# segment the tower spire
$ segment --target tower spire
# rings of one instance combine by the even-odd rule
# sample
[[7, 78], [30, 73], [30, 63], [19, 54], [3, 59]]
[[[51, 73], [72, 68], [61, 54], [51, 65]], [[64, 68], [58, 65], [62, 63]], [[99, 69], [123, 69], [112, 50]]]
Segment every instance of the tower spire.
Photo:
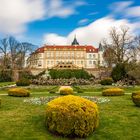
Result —
[[75, 33], [74, 39], [71, 45], [74, 46], [75, 45], [79, 45], [79, 42], [77, 40], [76, 35]]

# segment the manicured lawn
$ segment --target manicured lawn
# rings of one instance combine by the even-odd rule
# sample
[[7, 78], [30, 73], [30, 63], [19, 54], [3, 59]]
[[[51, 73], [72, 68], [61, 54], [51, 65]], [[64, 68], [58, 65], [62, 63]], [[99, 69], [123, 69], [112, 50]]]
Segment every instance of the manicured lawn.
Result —
[[15, 82], [0, 82], [0, 87], [11, 85], [15, 84]]
[[[24, 103], [23, 100], [28, 98], [24, 98], [5, 96], [0, 96], [2, 100], [2, 104], [0, 110], [0, 140], [67, 140], [69, 139], [58, 136], [55, 136], [47, 131], [44, 124], [45, 118], [45, 106], [47, 105], [35, 105], [27, 103]], [[140, 108], [135, 106], [131, 100], [131, 95], [128, 94], [128, 95], [116, 97], [108, 97], [110, 100], [110, 102], [99, 104], [98, 103], [100, 114], [100, 124], [98, 128], [92, 135], [87, 138], [81, 140], [139, 140], [140, 138], [140, 126], [139, 128], [140, 120]], [[47, 87], [45, 88], [31, 89], [32, 93], [31, 97], [35, 97], [48, 96], [57, 95], [59, 94], [48, 93], [47, 91], [53, 87]], [[94, 88], [96, 92], [89, 90], [89, 91], [85, 89], [86, 92], [77, 94], [75, 95], [90, 96], [96, 96], [101, 97], [101, 92], [97, 92], [99, 90], [95, 88]], [[133, 92], [131, 91], [135, 89], [128, 89], [129, 92]], [[1, 90], [0, 93], [5, 93], [7, 92]], [[80, 139], [76, 139], [74, 140], [78, 140]]]

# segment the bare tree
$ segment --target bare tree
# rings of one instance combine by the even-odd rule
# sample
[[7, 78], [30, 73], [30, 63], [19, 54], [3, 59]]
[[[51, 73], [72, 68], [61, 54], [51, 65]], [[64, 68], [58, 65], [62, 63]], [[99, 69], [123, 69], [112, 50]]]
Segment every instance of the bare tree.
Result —
[[15, 38], [10, 36], [10, 37], [5, 38], [0, 41], [0, 53], [3, 66], [4, 69], [9, 69], [7, 68], [14, 69], [22, 69], [24, 67], [25, 59], [26, 54], [31, 52], [35, 47], [35, 45], [30, 44], [32, 43], [25, 42], [21, 43], [16, 40]]
[[[134, 48], [133, 43], [133, 36], [130, 35], [130, 31], [128, 27], [126, 26], [122, 26], [119, 28], [114, 28], [116, 27], [111, 28], [110, 32], [109, 33], [109, 38], [107, 39], [102, 40], [102, 44], [105, 50], [106, 50], [105, 54], [106, 52], [105, 59], [109, 65], [120, 63], [127, 62], [132, 58], [134, 54], [130, 53]], [[111, 60], [112, 58], [112, 62]]]

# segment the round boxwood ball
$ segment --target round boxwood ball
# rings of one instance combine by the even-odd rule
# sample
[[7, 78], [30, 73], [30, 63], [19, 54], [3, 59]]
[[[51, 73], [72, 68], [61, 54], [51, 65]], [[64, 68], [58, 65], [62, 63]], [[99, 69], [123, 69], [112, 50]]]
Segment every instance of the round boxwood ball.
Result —
[[67, 95], [67, 96], [60, 97], [53, 100], [48, 103], [46, 109], [46, 118], [45, 125], [47, 126], [48, 130], [56, 134], [59, 134], [64, 136], [77, 137], [86, 137], [92, 133], [93, 133], [96, 128], [98, 127], [99, 121], [98, 109], [96, 104], [95, 103], [83, 98], [76, 96], [71, 95]]
[[132, 94], [132, 98], [133, 102], [137, 105], [135, 106], [139, 106], [140, 108], [140, 91], [136, 91], [138, 92], [133, 92]]
[[69, 86], [61, 86], [59, 89], [59, 93], [62, 95], [70, 95], [74, 94], [73, 88]]

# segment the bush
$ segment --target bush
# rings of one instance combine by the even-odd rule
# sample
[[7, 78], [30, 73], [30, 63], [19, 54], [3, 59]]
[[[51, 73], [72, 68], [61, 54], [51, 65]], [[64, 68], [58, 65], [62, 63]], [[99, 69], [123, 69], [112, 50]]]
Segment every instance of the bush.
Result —
[[48, 90], [50, 94], [51, 93], [56, 93], [58, 89], [58, 87], [56, 86]]
[[127, 74], [125, 67], [125, 64], [121, 63], [119, 64], [117, 64], [113, 69], [111, 75], [112, 79], [116, 82], [125, 78]]
[[98, 109], [96, 104], [95, 103], [88, 100], [80, 97], [79, 96], [67, 95], [69, 96], [65, 96], [57, 98], [51, 101], [47, 104], [46, 113], [46, 120], [45, 125], [47, 126], [48, 130], [54, 133], [57, 133], [64, 136], [69, 136], [73, 137], [77, 136], [78, 137], [85, 137], [91, 134], [98, 126], [99, 120]]
[[0, 73], [0, 82], [11, 82], [12, 80], [12, 71], [10, 70], [5, 71], [7, 70], [1, 70]]
[[140, 91], [138, 91], [133, 93], [132, 94], [132, 98], [133, 102], [137, 105], [135, 106], [139, 106], [140, 108]]
[[16, 84], [18, 86], [29, 86], [30, 85], [30, 81], [27, 79], [21, 79], [17, 81]]
[[69, 95], [74, 94], [74, 93], [73, 89], [69, 86], [61, 86], [59, 90], [59, 93], [62, 95]]
[[29, 97], [30, 96], [30, 92], [27, 90], [23, 88], [11, 88], [10, 90], [9, 88], [8, 95], [10, 96], [23, 97]]
[[88, 72], [83, 69], [58, 69], [60, 70], [53, 69], [48, 70], [51, 71], [49, 73], [52, 79], [61, 79], [59, 78], [64, 79], [69, 79], [73, 78], [80, 79], [90, 79], [91, 77], [91, 76]]
[[77, 86], [73, 86], [76, 92], [79, 93], [84, 93], [84, 92], [81, 88]]
[[112, 78], [105, 78], [101, 80], [100, 84], [103, 85], [112, 85], [113, 81]]
[[22, 70], [24, 71], [20, 71], [19, 74], [19, 79], [31, 79], [35, 78], [34, 74], [33, 76], [30, 70]]
[[119, 88], [108, 88], [110, 89], [103, 90], [102, 95], [105, 96], [117, 96], [124, 95], [124, 90]]
[[0, 99], [0, 108], [1, 106], [1, 97]]

